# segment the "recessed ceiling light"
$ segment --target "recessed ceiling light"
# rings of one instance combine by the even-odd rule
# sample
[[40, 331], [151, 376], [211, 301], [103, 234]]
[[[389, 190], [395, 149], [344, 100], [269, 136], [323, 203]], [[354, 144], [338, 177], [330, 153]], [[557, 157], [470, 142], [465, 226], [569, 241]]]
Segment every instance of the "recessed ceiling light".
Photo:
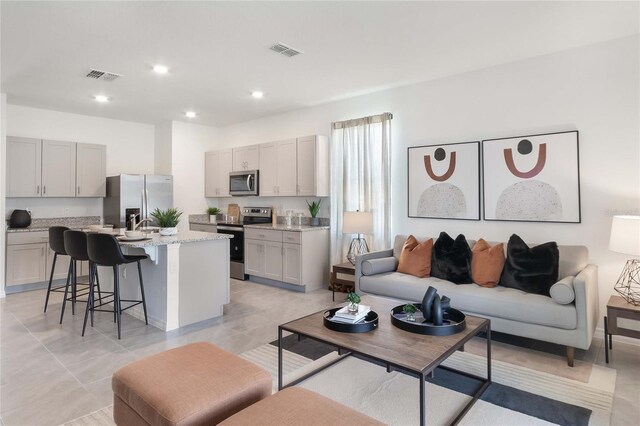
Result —
[[258, 99], [262, 98], [264, 97], [264, 93], [260, 91], [253, 91], [251, 94], [252, 97]]
[[158, 74], [167, 74], [169, 70], [167, 66], [158, 64], [153, 67], [153, 71]]
[[94, 100], [101, 103], [105, 103], [109, 101], [109, 97], [108, 97], [104, 95], [95, 95], [94, 98]]
[[190, 118], [194, 118], [196, 117], [196, 113], [193, 111], [187, 111], [184, 113], [185, 117]]

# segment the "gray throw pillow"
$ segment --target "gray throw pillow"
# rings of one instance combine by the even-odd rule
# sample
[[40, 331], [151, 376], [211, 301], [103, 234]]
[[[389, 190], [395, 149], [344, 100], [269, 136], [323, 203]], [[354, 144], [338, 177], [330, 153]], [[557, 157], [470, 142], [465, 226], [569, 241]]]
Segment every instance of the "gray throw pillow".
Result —
[[397, 259], [394, 257], [386, 257], [384, 258], [370, 259], [362, 262], [361, 267], [362, 274], [366, 276], [395, 271], [397, 267]]
[[573, 282], [575, 278], [572, 276], [568, 276], [559, 281], [550, 287], [550, 295], [553, 300], [557, 303], [563, 305], [571, 303], [575, 300], [575, 294]]

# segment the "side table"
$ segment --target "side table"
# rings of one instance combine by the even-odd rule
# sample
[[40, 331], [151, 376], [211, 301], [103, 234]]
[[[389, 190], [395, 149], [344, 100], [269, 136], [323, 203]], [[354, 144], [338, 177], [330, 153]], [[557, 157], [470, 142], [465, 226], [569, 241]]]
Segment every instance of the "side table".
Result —
[[605, 359], [606, 363], [609, 363], [609, 350], [612, 350], [612, 335], [618, 335], [640, 339], [640, 331], [636, 330], [619, 327], [617, 323], [618, 318], [623, 318], [640, 321], [640, 306], [634, 306], [621, 297], [612, 295], [607, 304], [607, 316], [604, 317]]
[[345, 290], [352, 291], [355, 287], [354, 281], [338, 278], [338, 274], [350, 275], [355, 277], [355, 266], [349, 262], [333, 265], [332, 270], [330, 277], [330, 288], [333, 292], [332, 297], [334, 302], [336, 289], [341, 292], [345, 292]]

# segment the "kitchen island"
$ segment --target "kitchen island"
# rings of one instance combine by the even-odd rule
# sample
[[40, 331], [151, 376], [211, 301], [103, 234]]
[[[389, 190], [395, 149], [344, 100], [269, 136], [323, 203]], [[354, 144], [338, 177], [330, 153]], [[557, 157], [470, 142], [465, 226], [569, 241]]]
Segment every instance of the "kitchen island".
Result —
[[[150, 234], [147, 240], [120, 243], [124, 254], [138, 255], [145, 254], [149, 256], [147, 260], [141, 261], [149, 324], [166, 331], [172, 330], [201, 321], [223, 315], [223, 306], [230, 302], [229, 255], [229, 241], [231, 235], [190, 231], [180, 231], [176, 236], [161, 236], [157, 234]], [[140, 300], [137, 267], [135, 263], [120, 267], [120, 290], [122, 299]], [[100, 267], [99, 272], [101, 283], [105, 289], [113, 285], [112, 269]], [[142, 306], [138, 305], [126, 312], [144, 321]], [[123, 308], [129, 305], [123, 302]]]

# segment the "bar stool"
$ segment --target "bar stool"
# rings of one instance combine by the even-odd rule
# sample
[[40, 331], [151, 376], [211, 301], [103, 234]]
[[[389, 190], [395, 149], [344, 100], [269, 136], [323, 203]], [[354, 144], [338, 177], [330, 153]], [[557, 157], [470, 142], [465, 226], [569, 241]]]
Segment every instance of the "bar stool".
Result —
[[[96, 233], [91, 233], [87, 235], [87, 243], [88, 255], [94, 269], [98, 266], [113, 267], [114, 285], [114, 310], [116, 317], [118, 339], [121, 339], [121, 315], [122, 311], [142, 303], [145, 318], [145, 322], [148, 326], [147, 310], [146, 306], [141, 265], [140, 261], [146, 259], [147, 255], [124, 255], [121, 250], [119, 243], [113, 235]], [[141, 300], [133, 300], [121, 299], [120, 294], [120, 282], [119, 277], [120, 265], [133, 263], [137, 263], [141, 296]], [[87, 304], [83, 328], [83, 336], [87, 321], [88, 311], [94, 311], [94, 303], [93, 280], [90, 280], [90, 300]], [[132, 304], [123, 309], [120, 302], [131, 302]]]
[[[90, 274], [88, 287], [86, 293], [82, 293], [81, 295], [91, 294], [94, 289], [91, 285], [92, 279], [97, 282], [96, 288], [98, 292], [98, 302], [102, 304], [104, 299], [113, 296], [113, 292], [102, 292], [100, 288], [98, 273], [91, 266], [91, 262], [88, 256], [87, 247], [87, 235], [84, 231], [70, 230], [66, 230], [63, 235], [66, 253], [71, 257], [72, 281], [77, 282], [77, 261], [89, 261], [89, 274]], [[75, 297], [67, 298], [69, 285], [67, 285], [65, 291], [65, 296], [63, 303], [61, 314], [60, 323], [62, 323], [67, 299], [72, 301]], [[87, 304], [91, 298], [87, 297]]]
[[65, 249], [63, 235], [65, 231], [69, 230], [69, 227], [59, 226], [54, 226], [49, 228], [49, 245], [54, 254], [46, 297], [44, 309], [44, 313], [47, 311], [48, 303], [51, 292], [64, 292], [68, 285], [72, 274], [72, 264], [70, 263], [68, 272], [66, 285], [62, 285], [52, 288], [53, 277], [58, 256], [60, 255], [64, 256], [68, 255]]

